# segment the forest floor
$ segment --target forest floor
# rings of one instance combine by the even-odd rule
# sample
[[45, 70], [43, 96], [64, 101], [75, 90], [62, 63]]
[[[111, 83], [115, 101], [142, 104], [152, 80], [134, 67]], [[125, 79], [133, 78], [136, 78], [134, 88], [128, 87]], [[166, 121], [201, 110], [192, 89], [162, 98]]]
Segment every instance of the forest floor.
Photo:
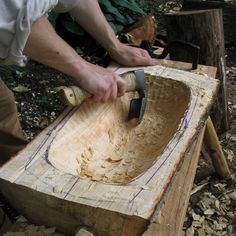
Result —
[[[228, 104], [230, 116], [230, 129], [219, 137], [232, 174], [232, 179], [228, 180], [221, 179], [215, 174], [210, 161], [201, 156], [200, 159], [194, 184], [183, 230], [183, 234], [189, 236], [196, 235], [200, 236], [209, 235], [227, 235], [231, 236], [236, 235], [236, 181], [235, 177], [236, 169], [236, 160], [235, 156], [236, 152], [236, 45], [231, 45], [226, 51], [228, 89], [229, 95], [228, 100]], [[3, 78], [10, 89], [14, 92], [20, 119], [25, 136], [30, 141], [37, 134], [46, 127], [63, 111], [64, 107], [54, 90], [55, 87], [65, 85], [71, 83], [70, 79], [64, 75], [44, 66], [34, 62], [30, 62], [24, 70], [16, 70], [10, 78]], [[43, 226], [35, 226], [24, 220], [20, 216], [19, 221], [16, 225], [7, 224], [10, 226], [9, 232], [22, 232], [21, 236], [28, 235], [60, 235], [55, 232], [55, 228], [48, 229]], [[0, 215], [0, 227], [4, 222], [4, 218]], [[35, 234], [28, 234], [33, 232]], [[5, 234], [6, 236], [11, 234]]]

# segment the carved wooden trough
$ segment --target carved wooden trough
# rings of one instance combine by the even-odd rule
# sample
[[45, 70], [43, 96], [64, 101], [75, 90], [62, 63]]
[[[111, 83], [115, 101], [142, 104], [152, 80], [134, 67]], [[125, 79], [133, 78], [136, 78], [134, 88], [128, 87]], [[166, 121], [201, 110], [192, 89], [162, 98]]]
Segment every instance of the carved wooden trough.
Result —
[[[209, 77], [160, 66], [144, 68], [146, 77], [148, 102], [144, 118], [140, 125], [134, 126], [126, 121], [128, 110], [129, 102], [135, 93], [129, 93], [112, 104], [94, 104], [86, 101], [79, 107], [72, 109], [68, 109], [50, 126], [39, 135], [22, 151], [0, 169], [0, 184], [1, 192], [15, 208], [34, 223], [55, 226], [61, 231], [71, 234], [78, 228], [85, 226], [98, 235], [141, 235], [158, 212], [165, 194], [177, 169], [186, 156], [191, 145], [205, 121], [218, 85], [217, 81]], [[134, 69], [120, 68], [117, 73], [123, 73]]]

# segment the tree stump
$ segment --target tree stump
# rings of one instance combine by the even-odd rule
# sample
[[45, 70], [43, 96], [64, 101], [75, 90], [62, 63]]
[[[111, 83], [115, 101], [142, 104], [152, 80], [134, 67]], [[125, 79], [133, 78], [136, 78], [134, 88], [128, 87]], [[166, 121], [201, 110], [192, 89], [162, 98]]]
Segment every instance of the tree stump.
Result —
[[[227, 94], [226, 86], [225, 63], [224, 33], [223, 29], [222, 9], [209, 9], [205, 10], [201, 10], [181, 11], [176, 13], [166, 14], [167, 24], [167, 29], [168, 41], [182, 40], [200, 46], [200, 54], [199, 63], [202, 64], [217, 67], [217, 73], [216, 78], [221, 81], [219, 92], [211, 115], [214, 125], [216, 128], [217, 132], [223, 132], [227, 130], [229, 126], [228, 121]], [[173, 60], [190, 62], [191, 60], [189, 54], [181, 50], [176, 50], [170, 54], [170, 58]]]

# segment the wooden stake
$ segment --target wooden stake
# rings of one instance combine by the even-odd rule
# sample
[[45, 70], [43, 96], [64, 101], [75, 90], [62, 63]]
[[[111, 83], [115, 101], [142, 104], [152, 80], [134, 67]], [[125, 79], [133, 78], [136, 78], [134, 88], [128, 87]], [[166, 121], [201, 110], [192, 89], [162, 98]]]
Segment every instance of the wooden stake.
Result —
[[218, 175], [219, 175], [224, 178], [230, 178], [231, 174], [226, 160], [220, 144], [214, 127], [212, 121], [210, 117], [209, 117], [206, 123], [206, 128], [204, 138], [204, 142], [208, 151], [209, 154], [212, 160], [213, 165]]

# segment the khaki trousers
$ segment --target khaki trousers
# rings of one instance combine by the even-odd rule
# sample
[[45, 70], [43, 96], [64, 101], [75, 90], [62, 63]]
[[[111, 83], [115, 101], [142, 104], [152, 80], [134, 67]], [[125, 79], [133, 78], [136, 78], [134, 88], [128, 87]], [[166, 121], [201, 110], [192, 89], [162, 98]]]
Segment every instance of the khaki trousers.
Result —
[[4, 164], [7, 160], [8, 160], [15, 154], [23, 148], [26, 144], [27, 143], [23, 136], [20, 124], [18, 119], [16, 106], [15, 104], [14, 97], [13, 93], [9, 90], [2, 80], [0, 78], [0, 165]]

